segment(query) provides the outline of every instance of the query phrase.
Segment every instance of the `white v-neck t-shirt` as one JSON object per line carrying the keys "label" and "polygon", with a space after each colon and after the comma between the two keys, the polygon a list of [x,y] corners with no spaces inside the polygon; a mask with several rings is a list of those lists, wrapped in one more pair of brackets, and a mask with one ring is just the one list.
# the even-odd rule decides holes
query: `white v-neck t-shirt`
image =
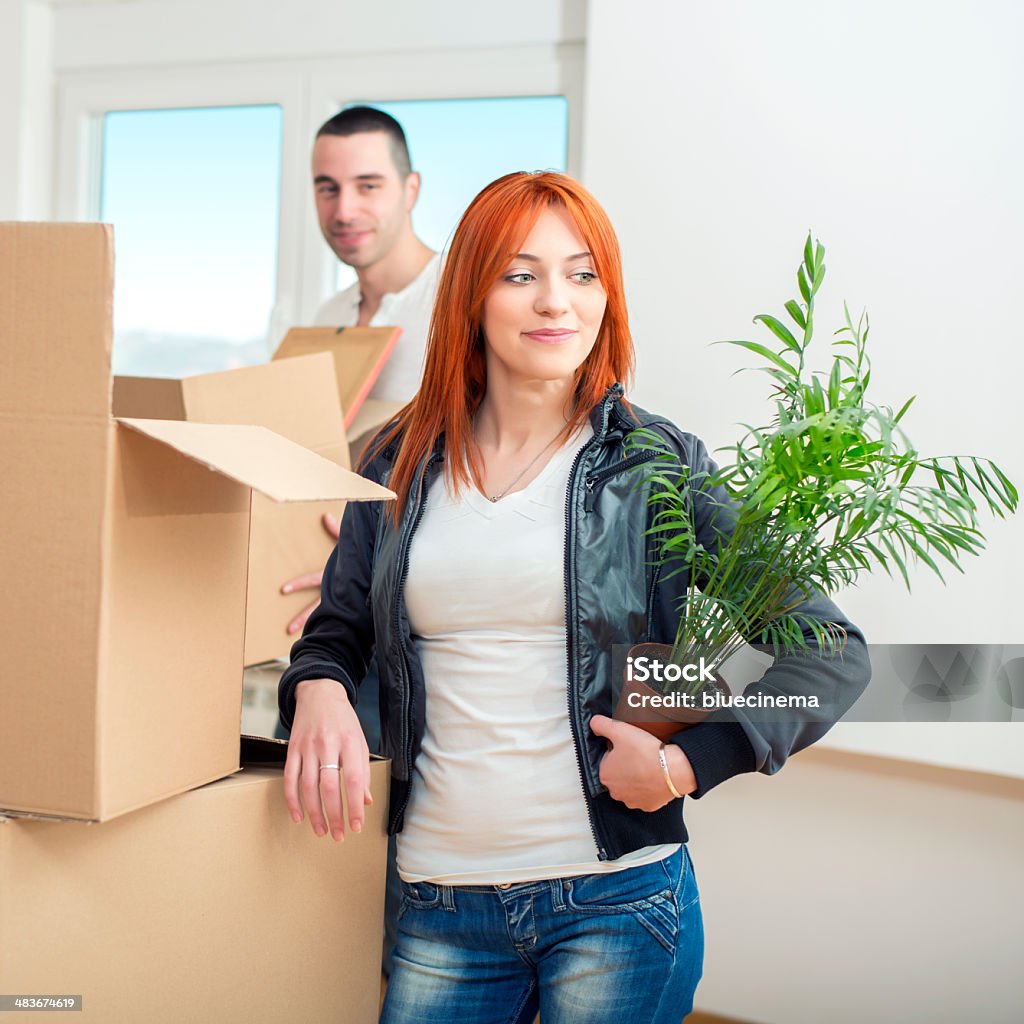
{"label": "white v-neck t-shirt", "polygon": [[403,880],[455,884],[499,884],[616,870],[664,858],[679,846],[648,847],[612,862],[599,860],[588,815],[568,717],[564,563],[565,504],[568,475],[576,454],[594,434],[588,423],[548,463],[527,487],[492,503],[471,486],[455,502],[442,475],[433,485],[410,549],[405,598],[416,649],[425,670],[426,729],[414,769],[411,796],[398,842],[398,869]]}

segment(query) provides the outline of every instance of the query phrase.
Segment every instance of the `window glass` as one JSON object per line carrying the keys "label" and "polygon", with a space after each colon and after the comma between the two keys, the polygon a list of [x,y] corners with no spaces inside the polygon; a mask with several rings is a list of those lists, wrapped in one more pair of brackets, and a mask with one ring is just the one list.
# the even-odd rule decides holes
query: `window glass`
{"label": "window glass", "polygon": [[104,116],[100,219],[115,226],[114,373],[134,375],[179,376],[253,364],[268,359],[268,327],[275,296],[280,190],[282,114],[278,105],[114,112]]}
{"label": "window glass", "polygon": [[[418,236],[431,248],[443,250],[460,217],[472,198],[489,182],[506,173],[521,170],[565,170],[567,166],[568,131],[568,103],[564,96],[534,97],[450,99],[383,102],[363,101],[394,116],[404,128],[414,169],[422,175],[422,189],[413,213],[413,226]],[[356,279],[352,270],[339,263],[338,288],[345,287]]]}

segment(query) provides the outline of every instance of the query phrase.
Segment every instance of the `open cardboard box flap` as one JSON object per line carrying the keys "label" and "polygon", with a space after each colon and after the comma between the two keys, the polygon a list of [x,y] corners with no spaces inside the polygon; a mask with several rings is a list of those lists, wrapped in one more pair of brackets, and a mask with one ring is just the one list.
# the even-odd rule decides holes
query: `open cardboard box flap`
{"label": "open cardboard box flap", "polygon": [[387,500],[395,497],[393,492],[321,457],[263,427],[238,425],[193,423],[185,421],[118,418],[118,423],[164,444],[204,465],[277,501],[366,500]]}
{"label": "open cardboard box flap", "polygon": [[277,360],[320,352],[333,352],[338,393],[342,408],[345,428],[349,429],[398,341],[401,331],[398,327],[307,327],[290,329],[271,358]]}
{"label": "open cardboard box flap", "polygon": [[334,355],[327,351],[283,360],[179,378],[114,377],[112,409],[114,417],[156,419],[262,426],[347,468],[347,441],[336,384]]}

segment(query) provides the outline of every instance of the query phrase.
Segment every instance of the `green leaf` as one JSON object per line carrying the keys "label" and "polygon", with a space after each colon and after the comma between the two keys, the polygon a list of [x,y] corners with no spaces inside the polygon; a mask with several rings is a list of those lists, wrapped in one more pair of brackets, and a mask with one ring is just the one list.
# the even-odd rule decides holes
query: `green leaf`
{"label": "green leaf", "polygon": [[833,364],[829,382],[828,393],[830,406],[835,407],[838,403],[840,395],[841,377],[841,363],[837,360]]}
{"label": "green leaf", "polygon": [[882,544],[887,550],[900,573],[908,590],[911,586],[905,563],[903,558],[896,548],[888,534],[882,533],[879,538]]}
{"label": "green leaf", "polygon": [[811,299],[811,291],[802,265],[798,270],[798,286],[805,303],[810,303]]}
{"label": "green leaf", "polygon": [[771,330],[773,334],[789,348],[797,352],[801,352],[801,347],[792,334],[777,318],[767,314],[760,314],[754,317],[754,322],[760,321]]}
{"label": "green leaf", "polygon": [[813,275],[815,267],[812,240],[812,232],[809,231],[804,245],[803,256],[804,264],[809,274]]}
{"label": "green leaf", "polygon": [[893,419],[894,424],[899,422],[907,411],[916,398],[916,396],[911,396],[904,404]]}
{"label": "green leaf", "polygon": [[736,345],[747,349],[767,359],[786,372],[787,377],[796,378],[797,370],[779,355],[765,346],[755,342],[742,340],[729,340],[725,343]]}
{"label": "green leaf", "polygon": [[1015,510],[1018,502],[1018,492],[1016,488],[1006,475],[995,464],[990,462],[989,465],[1002,484],[1004,489],[1004,494],[1007,506],[1011,511]]}
{"label": "green leaf", "polygon": [[806,324],[806,320],[802,309],[796,301],[791,299],[785,303],[785,307],[790,314],[792,318],[801,329],[805,328]]}
{"label": "green leaf", "polygon": [[945,582],[941,570],[922,545],[917,542],[912,535],[908,534],[904,536],[906,542],[919,559],[925,563],[939,578]]}

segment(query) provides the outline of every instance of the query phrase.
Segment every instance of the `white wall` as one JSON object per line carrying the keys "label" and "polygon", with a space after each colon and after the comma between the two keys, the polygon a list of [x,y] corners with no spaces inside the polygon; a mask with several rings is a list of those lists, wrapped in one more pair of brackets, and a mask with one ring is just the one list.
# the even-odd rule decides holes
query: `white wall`
{"label": "white wall", "polygon": [[686,807],[706,929],[705,974],[696,996],[697,1008],[763,1024],[1016,1024],[1021,1020],[1020,957],[1024,880],[1019,864],[1024,843],[1024,782],[841,753],[815,748],[797,756],[777,777],[742,776]]}
{"label": "white wall", "polygon": [[344,59],[345,55],[539,44],[582,38],[585,22],[584,0],[558,0],[532,6],[527,17],[513,8],[467,0],[447,0],[432,4],[411,0],[384,0],[368,3],[355,0],[291,0],[287,3],[260,0],[116,0],[109,2],[76,3],[59,7],[55,40],[55,64],[58,71],[114,68],[127,66],[321,57]]}
{"label": "white wall", "polygon": [[52,16],[48,5],[36,0],[0,0],[0,131],[5,144],[0,149],[0,219],[45,219],[49,216],[53,133],[52,88]]}
{"label": "white wall", "polygon": [[[975,453],[994,458],[1018,484],[1024,483],[1020,382],[1024,368],[1024,334],[1019,313],[1020,239],[1024,233],[1024,135],[1019,128],[1024,71],[1016,46],[1024,34],[1024,8],[1010,0],[964,3],[723,0],[714,4],[652,0],[638,5],[592,0],[588,22],[583,177],[612,215],[622,240],[639,364],[636,395],[641,404],[666,412],[717,447],[737,439],[736,422],[763,422],[770,413],[764,374],[730,374],[749,360],[730,346],[708,347],[712,340],[758,336],[753,314],[781,311],[783,301],[796,295],[795,271],[808,227],[826,244],[828,273],[819,303],[818,342],[826,348],[846,298],[854,311],[869,307],[876,400],[896,404],[913,393],[919,396],[905,423],[917,447],[926,454]],[[943,585],[924,571],[915,575],[913,596],[881,574],[840,597],[845,609],[875,643],[1013,643],[1022,635],[1013,583],[1024,569],[1024,528],[1019,517],[1006,523],[983,516],[990,549]]]}
{"label": "white wall", "polygon": [[[639,366],[635,396],[718,446],[736,440],[735,422],[767,418],[763,375],[730,375],[746,359],[716,339],[757,336],[750,319],[793,296],[802,240],[810,226],[828,247],[828,270],[818,318],[819,340],[826,343],[845,297],[853,309],[870,308],[876,399],[892,403],[919,394],[907,427],[921,451],[987,454],[1024,484],[1020,381],[1024,367],[1024,333],[1019,316],[1020,240],[1024,232],[1024,135],[1020,128],[1024,10],[1010,0],[953,3],[799,0],[649,0],[635,4],[590,0],[587,31],[583,179],[610,212],[622,241]],[[772,777],[738,777],[687,808],[707,930],[706,976],[697,994],[698,1008],[767,1024],[892,1021],[902,1024],[1009,1024],[1020,1019],[1019,951],[1024,800],[1024,738],[1019,724],[844,726]],[[874,642],[1015,642],[1021,635],[1017,582],[1024,567],[1024,526],[1019,517],[1005,525],[986,520],[990,549],[945,587],[918,573],[912,597],[882,576],[839,599]],[[933,766],[943,764],[978,768],[998,776]]]}

